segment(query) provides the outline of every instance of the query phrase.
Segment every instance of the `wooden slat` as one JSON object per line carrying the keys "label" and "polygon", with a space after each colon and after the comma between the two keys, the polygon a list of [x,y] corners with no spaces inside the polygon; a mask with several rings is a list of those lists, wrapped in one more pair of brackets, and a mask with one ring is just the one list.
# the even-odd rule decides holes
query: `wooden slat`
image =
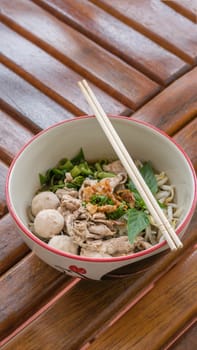
{"label": "wooden slat", "polygon": [[19,76],[10,70],[6,67],[0,63],[0,105],[4,108],[21,122],[29,127],[34,131],[38,131],[43,128],[47,127],[54,123],[58,122],[64,119],[68,119],[75,116],[72,113],[62,107],[28,83]]}
{"label": "wooden slat", "polygon": [[197,4],[196,0],[162,0],[165,4],[171,7],[178,12],[183,15],[187,17],[195,23],[197,23]]}
{"label": "wooden slat", "polygon": [[1,297],[0,314],[1,331],[0,335],[0,339],[5,337],[30,317],[53,297],[57,293],[66,286],[70,278],[45,264],[32,253],[30,253],[13,268],[6,273],[1,279],[0,284]]}
{"label": "wooden slat", "polygon": [[[197,151],[196,153],[197,145],[197,118],[190,123],[176,134],[174,138],[184,149],[192,161],[196,171],[197,173]],[[190,141],[193,140],[193,142]]]}
{"label": "wooden slat", "polygon": [[[180,260],[186,251],[191,251],[191,247],[196,243],[196,233],[197,215],[195,215],[188,230],[183,239],[184,244],[184,248],[174,254],[170,253],[161,258],[157,263],[148,270],[142,273],[136,277],[132,277],[121,281],[102,281],[104,282],[88,281],[80,282],[79,287],[78,285],[72,290],[55,306],[45,314],[45,313],[36,321],[17,336],[15,346],[26,339],[30,350],[36,345],[32,339],[32,334],[37,334],[40,342],[40,336],[43,342],[42,347],[47,346],[46,342],[49,338],[53,345],[57,340],[56,337],[57,323],[60,336],[58,338],[61,343],[56,345],[61,349],[65,349],[67,343],[70,349],[75,349],[100,329],[104,324],[114,317],[123,308],[127,305],[128,300],[132,300],[145,288],[162,276],[168,268]],[[28,295],[24,301],[27,306],[24,306],[22,300],[17,312],[23,316],[23,311],[31,302],[32,294],[28,300]],[[13,279],[16,286],[21,283],[20,277],[21,271],[21,266],[19,263]],[[42,322],[51,325],[45,329],[46,333],[42,337],[38,330],[43,331]],[[6,315],[8,319],[14,305],[8,298],[9,310]],[[191,150],[195,144],[195,138],[189,138],[186,142],[189,143]],[[49,284],[47,275],[43,277],[43,283]],[[99,316],[97,312],[98,306],[98,298],[100,307],[99,310]],[[31,260],[29,260],[29,266],[34,265]],[[22,272],[26,265],[25,261],[22,267]],[[30,277],[27,274],[27,286]],[[80,329],[82,323],[87,326]],[[38,288],[36,281],[33,288]],[[64,341],[64,347],[62,347],[62,338]],[[54,323],[54,314],[56,319],[56,323]],[[10,346],[10,350],[13,345],[12,341]],[[80,303],[80,307],[78,307],[78,300]],[[9,334],[9,329],[5,331]],[[182,146],[185,144],[183,139]],[[120,290],[123,287],[124,292]],[[66,314],[65,311],[65,304],[66,306]],[[5,288],[9,289],[7,285]]]}
{"label": "wooden slat", "polygon": [[193,118],[197,113],[197,68],[194,69],[180,78],[168,87],[167,88],[134,114],[133,117],[137,119],[146,121],[158,127],[163,130],[169,134],[173,134]]}
{"label": "wooden slat", "polygon": [[[9,1],[1,0],[1,18],[12,27],[38,44],[63,62],[76,70],[94,82],[116,98],[130,107],[135,108],[151,98],[160,89],[159,85],[155,83],[139,72],[111,54],[67,25],[57,19],[33,3],[22,0],[16,0],[14,7]],[[4,44],[2,50],[5,54],[9,51],[13,45],[12,41],[9,43],[8,38],[8,33],[0,27],[4,39],[0,39],[9,46],[5,51]],[[62,76],[63,86],[59,83],[56,89],[65,91],[65,82]],[[28,12],[31,12],[31,17],[23,15]],[[16,36],[12,33],[12,40],[16,41]],[[6,9],[7,17],[3,16]],[[46,72],[47,61],[45,64],[45,70]],[[65,70],[63,76],[67,75]],[[50,69],[53,67],[51,62]],[[41,77],[40,69],[39,73]]]}
{"label": "wooden slat", "polygon": [[[0,149],[3,151],[0,151],[0,156],[4,160],[8,160],[8,164],[10,162],[10,158],[13,158],[14,156],[19,150],[33,135],[29,130],[24,127],[12,118],[6,113],[0,110]],[[5,155],[1,155],[4,151]]]}
{"label": "wooden slat", "polygon": [[[0,39],[1,50],[5,56],[0,57],[0,61],[4,63],[17,73],[21,75],[32,84],[43,92],[74,113],[78,115],[86,113],[92,113],[87,103],[81,93],[76,83],[83,78],[81,76],[70,69],[38,47],[22,37],[2,24],[0,24],[0,30],[1,34]],[[91,84],[95,92],[104,106],[106,111],[118,114],[124,112],[125,106],[95,86]]]}
{"label": "wooden slat", "polygon": [[188,329],[177,341],[168,348],[170,350],[195,350],[197,347],[197,321],[193,326]]}
{"label": "wooden slat", "polygon": [[183,259],[157,283],[153,289],[118,321],[99,337],[88,349],[91,350],[103,349],[108,350],[123,350],[135,348],[135,350],[140,350],[144,348],[150,348],[151,350],[164,349],[164,346],[168,339],[192,317],[194,317],[197,310],[197,299],[194,297],[197,292],[197,286],[196,282],[197,274],[196,266],[197,260],[197,250]]}
{"label": "wooden slat", "polygon": [[[21,345],[29,350],[33,350],[37,346],[43,349],[48,349],[48,344],[61,350],[69,349],[70,350],[80,349],[82,345],[92,338],[102,329],[131,303],[136,301],[141,298],[153,287],[153,282],[157,280],[173,265],[177,263],[178,267],[180,258],[188,251],[190,251],[196,240],[196,234],[197,214],[193,220],[184,239],[184,249],[175,253],[170,253],[163,257],[148,271],[136,277],[119,280],[103,281],[102,282],[94,281],[82,280],[67,293],[58,300],[55,304],[29,325],[20,333],[13,338],[3,349],[7,350],[16,348]],[[191,258],[192,271],[196,270]],[[106,349],[104,344],[98,349]],[[160,291],[161,296],[165,294]],[[169,286],[175,283],[170,282]],[[189,296],[193,293],[190,290]],[[111,346],[109,349],[116,349]],[[190,269],[190,264],[186,265]],[[172,294],[173,290],[171,290],[170,297]],[[27,304],[30,302],[26,299]]]}
{"label": "wooden slat", "polygon": [[112,0],[90,0],[93,2],[104,8],[114,15],[117,16],[133,27],[149,37],[159,44],[168,49],[175,54],[192,63],[197,61],[197,26],[189,20],[176,12],[164,3],[162,1],[154,0],[120,0]]}
{"label": "wooden slat", "polygon": [[[5,189],[5,182],[7,171],[8,169],[6,165],[0,160],[0,218],[5,214],[7,210],[6,206]],[[1,155],[0,153],[0,157],[1,159]]]}
{"label": "wooden slat", "polygon": [[35,0],[33,1],[45,8],[53,14],[90,38],[131,65],[161,84],[168,84],[190,67],[182,60],[155,43],[145,36],[117,19],[93,4],[85,0],[69,0],[65,1],[61,0]]}
{"label": "wooden slat", "polygon": [[[80,349],[80,344],[84,335],[90,334],[96,326],[101,325],[103,317],[103,313],[107,313],[109,317],[109,311],[113,312],[113,307],[118,297],[122,293],[129,287],[130,281],[128,279],[122,283],[115,281],[109,283],[92,281],[81,281],[58,301],[55,305],[42,315],[34,322],[30,325],[9,344],[4,349],[15,347],[23,343],[24,348],[28,347],[29,350],[33,350],[37,346],[46,350],[49,343],[52,349],[55,345],[57,340],[56,347],[59,349],[70,349],[68,350]],[[37,339],[39,339],[39,344],[32,340],[33,330],[37,335]],[[54,335],[58,332],[58,336],[55,341]],[[23,333],[23,340],[20,338]],[[43,328],[44,321],[46,326]],[[42,329],[42,337],[41,334],[41,327]],[[99,305],[99,312],[98,309],[98,303]]]}
{"label": "wooden slat", "polygon": [[0,274],[4,273],[7,270],[16,263],[29,252],[29,249],[24,242],[19,234],[15,225],[12,218],[11,218],[9,214],[6,214],[0,221]]}

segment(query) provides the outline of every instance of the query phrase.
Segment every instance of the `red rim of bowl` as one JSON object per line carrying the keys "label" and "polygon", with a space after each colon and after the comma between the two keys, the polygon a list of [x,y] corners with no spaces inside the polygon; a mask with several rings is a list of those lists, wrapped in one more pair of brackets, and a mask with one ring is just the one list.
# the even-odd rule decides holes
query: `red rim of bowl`
{"label": "red rim of bowl", "polygon": [[[148,257],[149,254],[154,252],[162,248],[167,244],[165,240],[145,250],[125,256],[114,257],[110,258],[92,258],[80,256],[65,252],[51,247],[46,243],[41,240],[37,237],[21,222],[12,206],[9,191],[9,182],[12,170],[17,160],[23,151],[36,139],[41,135],[46,133],[49,130],[59,126],[66,123],[78,121],[82,119],[95,118],[94,116],[84,115],[85,116],[76,117],[68,120],[64,120],[60,122],[56,123],[45,129],[41,131],[30,139],[20,150],[14,158],[11,164],[7,175],[6,182],[6,199],[9,211],[14,220],[22,232],[40,246],[57,255],[62,256],[76,260],[90,262],[113,262],[129,260],[135,259],[143,256]],[[179,150],[183,155],[187,161],[192,173],[194,181],[194,195],[192,204],[190,209],[187,215],[182,223],[178,227],[176,230],[178,236],[182,230],[189,223],[195,209],[197,201],[197,181],[195,172],[194,168],[190,159],[186,153],[179,144],[175,142],[172,138],[163,131],[152,125],[146,122],[123,116],[117,116],[109,114],[109,117],[116,119],[124,119],[128,121],[137,123],[148,127],[154,130],[162,135],[171,141]]]}

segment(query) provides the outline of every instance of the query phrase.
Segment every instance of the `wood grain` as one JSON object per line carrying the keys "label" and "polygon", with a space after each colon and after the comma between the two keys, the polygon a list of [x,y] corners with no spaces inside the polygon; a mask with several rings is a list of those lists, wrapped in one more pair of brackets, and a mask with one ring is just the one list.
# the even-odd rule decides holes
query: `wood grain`
{"label": "wood grain", "polygon": [[[81,94],[77,86],[77,82],[83,77],[76,73],[48,54],[44,51],[4,25],[0,23],[0,29],[1,33],[0,40],[1,49],[3,54],[0,59],[3,63],[43,92],[67,109],[68,109],[73,113],[77,115],[81,115],[85,113],[91,113],[90,108]],[[100,89],[91,84],[104,107],[106,111],[119,114],[126,108],[123,105],[105,93]]]}
{"label": "wood grain", "polygon": [[136,112],[133,117],[137,119],[146,121],[156,126],[171,135],[177,131],[192,119],[197,113],[197,68],[195,68],[177,80],[168,87],[143,107]]}
{"label": "wood grain", "polygon": [[[7,171],[8,169],[6,165],[0,160],[0,218],[5,214],[7,210],[5,194],[5,186]],[[1,155],[0,153],[0,157],[1,159]]]}
{"label": "wood grain", "polygon": [[140,350],[145,347],[154,350],[160,349],[164,350],[166,341],[182,326],[197,312],[197,301],[195,297],[197,290],[196,277],[197,279],[197,272],[195,266],[197,262],[197,251],[195,251],[183,259],[161,279],[157,283],[154,288],[119,320],[92,343],[87,349],[92,350],[103,349],[108,350],[124,350],[133,348]]}
{"label": "wood grain", "polygon": [[177,141],[183,148],[192,161],[193,164],[196,171],[197,173],[197,154],[196,150],[197,132],[197,118],[196,118],[184,128],[179,131],[174,137],[175,141]]}
{"label": "wood grain", "polygon": [[195,23],[197,23],[197,4],[196,0],[180,0],[182,1],[176,0],[162,0],[164,3],[174,9],[174,10],[187,17]]}
{"label": "wood grain", "polygon": [[27,129],[3,111],[0,110],[0,157],[4,160],[8,159],[7,160],[9,164],[10,161],[10,157],[12,159],[23,145],[33,136],[32,132]]}
{"label": "wood grain", "polygon": [[[177,77],[185,72],[189,68],[188,64],[176,56],[169,52],[140,33],[112,16],[98,7],[85,0],[69,0],[65,1],[61,0],[34,0],[34,2],[46,9],[59,18],[99,44],[131,65],[142,72],[149,77],[161,84],[165,85],[172,81]],[[157,63],[155,66],[155,60]]]}
{"label": "wood grain", "polygon": [[19,76],[6,67],[0,63],[0,106],[4,108],[7,112],[17,119],[18,121],[32,130],[32,132],[38,132],[38,131],[64,119],[68,119],[75,116],[73,114],[64,108],[59,105],[54,101],[31,85]]}
{"label": "wood grain", "polygon": [[[55,346],[60,350],[68,349],[71,350],[80,349],[83,344],[94,337],[100,330],[105,329],[106,325],[127,309],[130,304],[136,302],[141,299],[146,292],[149,297],[149,291],[157,280],[162,281],[169,273],[165,273],[174,265],[179,266],[179,262],[182,257],[190,253],[196,241],[196,233],[197,215],[195,215],[188,230],[187,234],[184,238],[184,249],[175,253],[170,253],[163,257],[148,271],[142,274],[137,278],[132,277],[120,280],[102,281],[103,282],[82,280],[72,289],[58,300],[58,302],[45,312],[8,343],[3,349],[8,350],[22,346],[32,350],[37,346],[43,349],[49,350]],[[176,284],[168,280],[169,290],[174,285],[176,289]],[[175,293],[174,289],[170,291],[169,299]],[[183,290],[181,295],[186,295],[189,291]],[[99,349],[107,349],[103,343]],[[195,270],[192,259],[191,263],[192,269],[191,271]],[[195,282],[192,277],[188,285]],[[159,290],[162,299],[165,295]],[[183,269],[178,277],[181,279]],[[145,311],[141,311],[141,319]],[[135,315],[136,324],[138,322],[137,316]],[[128,342],[129,350],[132,343]],[[26,305],[30,302],[25,299]],[[154,302],[159,302],[157,297]],[[190,262],[187,268],[190,269]],[[115,332],[113,337],[116,339]],[[107,347],[108,342],[105,339]],[[21,300],[22,308],[24,307]],[[189,298],[192,292],[190,291]]]}
{"label": "wood grain", "polygon": [[[1,0],[1,18],[12,26],[24,36],[26,36],[67,65],[76,70],[85,77],[93,82],[117,99],[131,108],[136,108],[150,98],[159,91],[160,87],[150,79],[111,54],[73,29],[46,12],[38,6],[30,2],[23,0],[16,0],[13,7],[9,1]],[[13,40],[18,42],[18,38],[0,26],[2,33],[1,43],[3,40],[3,46],[2,50],[5,55],[13,46]],[[60,87],[65,90],[66,76],[64,82],[63,77],[72,73],[64,66],[65,71],[61,79],[64,83],[64,87],[56,84],[56,90],[60,92]],[[12,21],[5,18],[4,9],[5,9]],[[41,74],[41,66],[43,69],[43,62],[39,69],[37,68],[37,73]],[[31,11],[31,18],[23,14]],[[49,68],[57,70],[51,62]],[[44,65],[45,71],[48,64],[47,60]],[[8,34],[12,41],[9,43]],[[5,42],[9,44],[5,49]],[[28,51],[27,55],[32,55]],[[69,91],[71,89],[69,81]],[[24,57],[24,51],[22,56]]]}
{"label": "wood grain", "polygon": [[34,255],[32,252],[23,259],[12,269],[9,270],[0,280],[1,301],[0,310],[0,322],[1,326],[0,339],[5,337],[17,327],[20,325],[44,305],[60,290],[67,285],[70,280],[70,278],[48,266]]}
{"label": "wood grain", "polygon": [[130,115],[135,111],[134,117],[157,126],[171,135],[186,151],[197,170],[196,143],[197,89],[197,68],[191,67],[197,63],[197,28],[194,22],[195,0],[182,1],[134,0],[111,1],[105,0],[76,1],[50,0],[0,0],[0,11],[0,102],[0,271],[2,275],[0,282],[0,338],[5,342],[2,350],[42,349],[47,350],[109,349],[194,350],[196,346],[194,326],[190,327],[180,339],[174,340],[192,323],[197,311],[196,291],[197,235],[197,211],[183,237],[184,249],[162,255],[151,267],[125,279],[99,282],[87,280],[73,279],[51,268],[34,255],[23,242],[6,207],[4,187],[8,166],[19,149],[39,130],[61,120],[91,112],[77,85],[78,79],[87,78],[107,113]]}
{"label": "wood grain", "polygon": [[175,343],[171,345],[169,349],[172,350],[195,350],[197,346],[197,335],[196,337],[197,331],[197,322],[187,330]]}
{"label": "wood grain", "polygon": [[189,20],[176,12],[164,3],[162,1],[154,0],[121,0],[123,1],[116,0],[112,1],[108,0],[91,0],[91,1],[107,10],[112,14],[120,18],[126,23],[130,25],[156,42],[188,62],[193,63],[197,61],[197,26]]}
{"label": "wood grain", "polygon": [[6,214],[0,221],[0,253],[1,251],[0,258],[0,274],[2,274],[19,261],[29,252],[29,249],[24,242],[19,234],[19,233],[12,219],[9,214]]}

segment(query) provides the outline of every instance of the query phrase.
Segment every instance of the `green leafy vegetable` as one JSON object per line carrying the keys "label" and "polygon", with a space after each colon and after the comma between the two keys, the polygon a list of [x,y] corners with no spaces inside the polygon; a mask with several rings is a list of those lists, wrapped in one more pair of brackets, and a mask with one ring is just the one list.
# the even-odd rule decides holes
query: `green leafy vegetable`
{"label": "green leafy vegetable", "polygon": [[39,176],[40,184],[43,185],[46,183],[47,177],[45,175],[41,174],[39,174]]}
{"label": "green leafy vegetable", "polygon": [[123,216],[127,211],[127,210],[124,203],[120,203],[122,204],[113,212],[109,213],[107,213],[107,218],[109,219],[116,220]]}
{"label": "green leafy vegetable", "polygon": [[75,176],[83,175],[87,177],[87,176],[92,175],[93,175],[93,173],[89,166],[87,162],[83,162],[79,164],[74,166],[71,170],[70,172],[73,178],[77,177]]}
{"label": "green leafy vegetable", "polygon": [[79,152],[75,157],[71,159],[71,162],[75,165],[77,165],[82,162],[86,160],[85,159],[84,153],[82,147]]}
{"label": "green leafy vegetable", "polygon": [[78,189],[78,185],[72,182],[69,182],[65,184],[64,183],[64,187]]}
{"label": "green leafy vegetable", "polygon": [[84,177],[80,175],[80,176],[75,177],[72,182],[72,184],[76,185],[79,189],[80,188],[84,180]]}
{"label": "green leafy vegetable", "polygon": [[138,209],[143,209],[143,210],[147,209],[146,205],[144,201],[140,195],[132,181],[129,181],[127,184],[127,188],[133,193],[135,200],[135,207]]}
{"label": "green leafy vegetable", "polygon": [[162,209],[165,208],[167,208],[167,205],[165,203],[161,203],[158,199],[157,202]]}
{"label": "green leafy vegetable", "polygon": [[149,188],[150,188],[151,192],[154,194],[158,191],[158,187],[155,175],[152,167],[150,162],[146,162],[142,167],[140,170],[140,172]]}
{"label": "green leafy vegetable", "polygon": [[114,203],[112,199],[104,195],[96,195],[96,194],[92,196],[90,200],[90,201],[92,204],[96,204],[100,206],[110,204],[108,205],[113,205]]}
{"label": "green leafy vegetable", "polygon": [[93,175],[93,172],[86,161],[79,164],[80,171],[81,169],[81,174],[85,176]]}
{"label": "green leafy vegetable", "polygon": [[69,160],[68,161],[65,157],[64,159],[60,160],[57,166],[59,169],[69,171],[74,167],[73,163]]}
{"label": "green leafy vegetable", "polygon": [[135,200],[135,207],[138,209],[146,210],[147,209],[146,205],[144,201],[137,190],[133,192],[133,193]]}
{"label": "green leafy vegetable", "polygon": [[96,171],[101,172],[103,171],[103,169],[100,163],[98,161],[97,163],[96,161],[95,166]]}
{"label": "green leafy vegetable", "polygon": [[149,219],[147,214],[141,210],[138,210],[134,208],[132,208],[127,211],[128,219],[127,218],[128,233],[128,237],[131,244],[133,243],[136,236],[146,228],[149,224]]}
{"label": "green leafy vegetable", "polygon": [[81,170],[78,165],[75,165],[71,171],[70,172],[72,177],[74,178],[80,175],[81,174]]}
{"label": "green leafy vegetable", "polygon": [[[146,183],[150,189],[153,194],[154,194],[158,191],[158,187],[156,179],[151,165],[150,162],[145,162],[147,163],[144,163],[140,170],[140,172]],[[133,182],[130,180],[126,185],[128,189],[133,192],[135,199],[135,206],[137,209],[141,209],[143,210],[147,209],[146,205],[144,201],[137,190]]]}
{"label": "green leafy vegetable", "polygon": [[66,170],[62,169],[57,168],[59,167],[55,167],[47,170],[45,174],[39,174],[39,176],[41,187],[39,190],[40,191],[44,191],[49,190],[55,192],[58,188],[62,188],[65,186],[64,182],[65,174]]}
{"label": "green leafy vegetable", "polygon": [[101,179],[105,178],[112,177],[116,176],[114,173],[101,171],[102,172],[95,172],[94,175],[96,178]]}

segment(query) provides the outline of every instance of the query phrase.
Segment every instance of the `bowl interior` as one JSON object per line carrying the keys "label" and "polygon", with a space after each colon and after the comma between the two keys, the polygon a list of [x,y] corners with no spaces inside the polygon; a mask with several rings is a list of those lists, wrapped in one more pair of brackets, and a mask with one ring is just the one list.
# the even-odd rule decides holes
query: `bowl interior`
{"label": "bowl interior", "polygon": [[[72,158],[79,150],[82,146],[87,160],[105,159],[115,159],[117,158],[109,142],[97,122],[95,118],[90,117],[86,118],[77,118],[71,121],[64,122],[52,127],[35,137],[18,155],[13,164],[9,179],[8,189],[10,205],[13,211],[27,228],[28,222],[26,211],[31,202],[33,196],[39,185],[39,181],[38,174],[45,172],[48,168],[52,167],[62,158]],[[175,186],[178,205],[182,208],[182,212],[180,222],[184,220],[192,206],[194,198],[194,177],[190,166],[182,151],[167,137],[153,128],[138,122],[131,119],[119,118],[110,118],[113,124],[133,159],[139,159],[143,161],[151,161],[155,169],[159,171],[164,171],[168,174],[171,183]]]}

